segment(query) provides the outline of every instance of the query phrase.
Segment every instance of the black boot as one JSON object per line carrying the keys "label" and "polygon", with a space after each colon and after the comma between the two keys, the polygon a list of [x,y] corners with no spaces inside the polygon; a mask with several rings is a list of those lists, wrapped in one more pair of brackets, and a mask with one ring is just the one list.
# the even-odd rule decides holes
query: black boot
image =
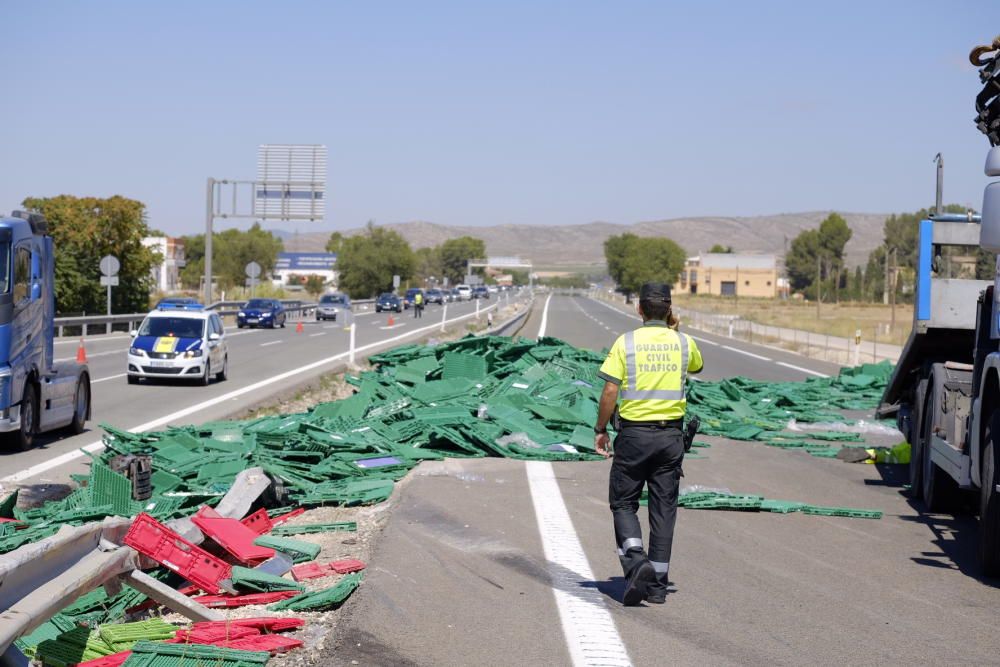
{"label": "black boot", "polygon": [[646,598],[647,587],[656,581],[656,574],[652,564],[645,558],[631,570],[626,578],[626,585],[622,601],[625,606],[636,606]]}

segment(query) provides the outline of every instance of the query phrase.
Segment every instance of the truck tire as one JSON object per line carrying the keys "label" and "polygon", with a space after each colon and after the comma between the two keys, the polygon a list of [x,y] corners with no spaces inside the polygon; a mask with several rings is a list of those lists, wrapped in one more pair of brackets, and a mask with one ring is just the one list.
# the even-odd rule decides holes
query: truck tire
{"label": "truck tire", "polygon": [[13,432],[12,441],[15,448],[20,451],[27,451],[33,448],[37,424],[37,414],[38,404],[37,389],[33,383],[27,381],[20,406],[20,415],[21,425],[17,432]]}
{"label": "truck tire", "polygon": [[73,421],[70,423],[69,430],[74,434],[84,433],[86,420],[90,410],[90,388],[87,376],[83,374],[77,384],[74,399],[74,412]]}
{"label": "truck tire", "polygon": [[916,500],[923,499],[923,477],[922,473],[923,467],[923,416],[928,380],[923,378],[918,384],[915,395],[914,411],[910,433],[906,434],[911,444],[911,456],[909,466],[910,497]]}
{"label": "truck tire", "polygon": [[920,438],[922,450],[922,495],[925,507],[930,512],[946,512],[952,508],[958,496],[958,487],[954,480],[938,468],[931,460],[931,440],[934,414],[933,407],[933,396],[928,394],[922,412],[922,421]]}
{"label": "truck tire", "polygon": [[996,490],[996,485],[999,481],[996,453],[1000,444],[995,442],[1000,435],[1000,410],[994,410],[986,425],[983,441],[984,447],[981,478],[978,559],[983,575],[989,577],[1000,577],[1000,495]]}

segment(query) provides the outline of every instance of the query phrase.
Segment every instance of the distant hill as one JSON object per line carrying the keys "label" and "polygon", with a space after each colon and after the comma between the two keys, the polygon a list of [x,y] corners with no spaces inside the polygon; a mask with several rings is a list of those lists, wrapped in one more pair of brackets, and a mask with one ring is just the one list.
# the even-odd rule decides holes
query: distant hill
{"label": "distant hill", "polygon": [[[783,257],[785,245],[803,230],[817,227],[830,211],[817,211],[748,217],[700,217],[641,222],[628,225],[599,222],[574,225],[528,225],[450,226],[420,221],[383,225],[398,232],[415,248],[434,246],[448,239],[468,235],[483,239],[490,255],[519,255],[530,260],[538,267],[550,268],[569,267],[604,267],[603,243],[608,237],[628,231],[641,236],[663,236],[675,240],[691,255],[706,251],[716,243],[732,246],[738,252],[774,254]],[[847,264],[853,266],[865,263],[871,250],[883,242],[883,224],[886,214],[841,213],[854,233],[847,246]],[[321,252],[329,238],[331,231],[300,233],[296,234],[282,230],[270,230],[284,241],[286,251]],[[347,236],[360,233],[362,228],[340,230]]]}

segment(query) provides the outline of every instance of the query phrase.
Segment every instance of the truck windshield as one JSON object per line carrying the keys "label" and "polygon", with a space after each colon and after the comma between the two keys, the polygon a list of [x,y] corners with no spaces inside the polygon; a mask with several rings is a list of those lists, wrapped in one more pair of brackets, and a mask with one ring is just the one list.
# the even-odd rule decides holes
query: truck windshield
{"label": "truck windshield", "polygon": [[9,243],[0,243],[0,293],[7,293],[10,288],[10,264],[9,259],[10,251],[10,247]]}
{"label": "truck windshield", "polygon": [[178,338],[203,338],[205,320],[198,318],[168,317],[148,317],[143,323],[138,333],[139,336],[173,337]]}

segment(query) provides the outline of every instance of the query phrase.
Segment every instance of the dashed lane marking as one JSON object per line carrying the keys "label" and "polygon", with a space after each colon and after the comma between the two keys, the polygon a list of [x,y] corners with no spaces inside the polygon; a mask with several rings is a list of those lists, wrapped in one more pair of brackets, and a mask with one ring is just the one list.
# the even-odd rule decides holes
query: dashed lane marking
{"label": "dashed lane marking", "polygon": [[777,364],[784,367],[795,370],[803,372],[807,374],[812,375],[818,377],[829,377],[829,375],[816,371],[802,367],[787,363],[778,361]]}

